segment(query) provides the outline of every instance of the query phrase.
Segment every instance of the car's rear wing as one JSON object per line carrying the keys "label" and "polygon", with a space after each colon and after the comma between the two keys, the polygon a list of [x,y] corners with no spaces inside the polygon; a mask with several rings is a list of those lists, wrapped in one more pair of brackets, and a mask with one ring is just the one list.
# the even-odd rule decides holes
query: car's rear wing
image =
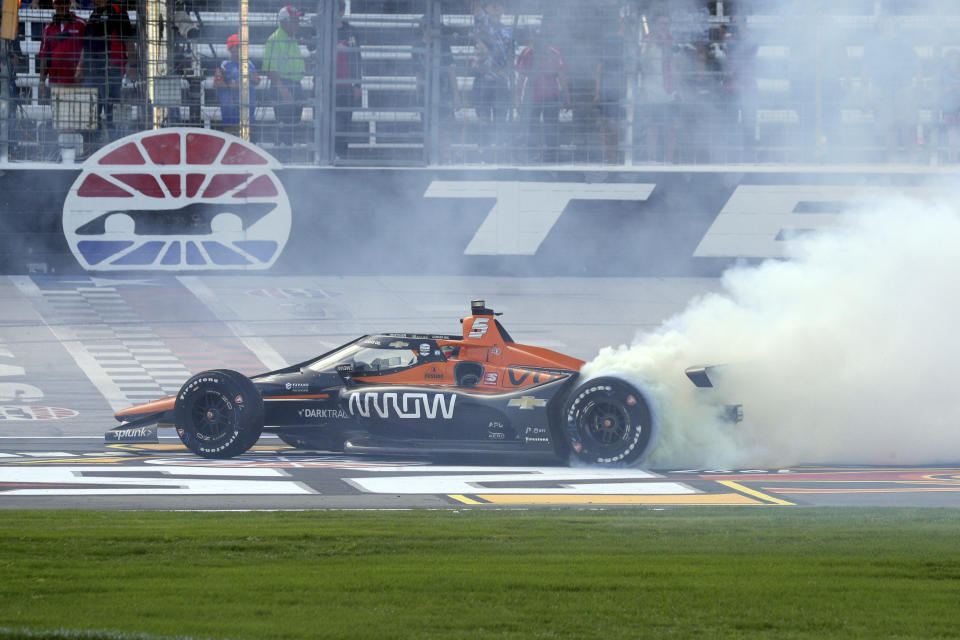
{"label": "car's rear wing", "polygon": [[[714,365],[712,366],[697,366],[686,368],[685,373],[687,376],[696,387],[713,389],[715,386],[711,376],[715,376],[724,365]],[[737,423],[743,421],[743,409],[741,404],[726,404],[723,407],[722,419],[728,422]]]}
{"label": "car's rear wing", "polygon": [[686,368],[685,373],[687,376],[696,387],[703,388],[712,388],[714,385],[710,378],[711,374],[715,372],[721,365],[713,366],[697,366]]}

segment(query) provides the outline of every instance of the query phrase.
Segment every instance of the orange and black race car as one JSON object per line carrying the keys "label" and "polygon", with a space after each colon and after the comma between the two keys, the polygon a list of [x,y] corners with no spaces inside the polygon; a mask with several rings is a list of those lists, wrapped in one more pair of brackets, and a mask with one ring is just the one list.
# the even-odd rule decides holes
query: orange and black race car
{"label": "orange and black race car", "polygon": [[568,459],[571,453],[587,463],[628,464],[639,462],[652,444],[657,420],[646,395],[632,383],[612,376],[579,380],[583,361],[542,348],[515,343],[482,299],[471,302],[472,315],[462,319],[462,335],[384,333],[364,336],[306,362],[249,378],[232,370],[211,370],[192,376],[175,395],[120,411],[115,418],[125,423],[105,434],[108,442],[155,441],[157,426],[174,426],[184,444],[198,456],[225,458],[245,453],[268,430],[295,447],[372,454],[427,454],[513,452],[542,452]]}

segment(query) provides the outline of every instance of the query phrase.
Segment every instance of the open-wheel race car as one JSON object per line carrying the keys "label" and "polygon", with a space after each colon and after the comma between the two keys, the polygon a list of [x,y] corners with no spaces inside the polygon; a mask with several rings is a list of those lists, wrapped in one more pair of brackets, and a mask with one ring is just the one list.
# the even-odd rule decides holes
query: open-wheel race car
{"label": "open-wheel race car", "polygon": [[610,376],[581,380],[580,370],[584,361],[543,348],[515,343],[483,300],[473,300],[460,335],[389,333],[366,335],[310,360],[250,378],[231,370],[208,370],[187,379],[177,395],[121,410],[115,417],[125,424],[105,433],[107,442],[156,440],[157,426],[174,426],[184,444],[197,456],[228,459],[249,450],[266,430],[294,447],[364,454],[466,454],[505,452],[539,452],[569,459],[571,452],[584,463],[637,464],[651,446],[658,426],[650,400],[640,388],[624,379]]}

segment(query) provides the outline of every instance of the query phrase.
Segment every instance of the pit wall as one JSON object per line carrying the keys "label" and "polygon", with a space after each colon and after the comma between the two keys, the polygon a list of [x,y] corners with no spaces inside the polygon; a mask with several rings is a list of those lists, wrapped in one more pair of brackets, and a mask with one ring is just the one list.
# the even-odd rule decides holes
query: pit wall
{"label": "pit wall", "polygon": [[[592,276],[711,276],[738,261],[783,257],[786,240],[809,230],[837,225],[842,211],[890,200],[897,195],[951,194],[960,176],[951,171],[902,173],[869,171],[845,173],[714,169],[641,171],[396,169],[262,168],[278,184],[257,195],[239,183],[220,193],[211,192],[212,172],[228,172],[224,166],[188,170],[200,178],[159,178],[176,174],[174,168],[153,168],[160,190],[145,178],[129,179],[143,169],[87,164],[81,169],[5,167],[0,173],[0,266],[5,274],[164,271],[180,273],[217,272],[294,274]],[[279,202],[267,217],[231,218],[231,205]],[[257,172],[230,168],[251,183]],[[116,194],[100,183],[119,185],[130,193]],[[226,222],[204,220],[227,212]]]}

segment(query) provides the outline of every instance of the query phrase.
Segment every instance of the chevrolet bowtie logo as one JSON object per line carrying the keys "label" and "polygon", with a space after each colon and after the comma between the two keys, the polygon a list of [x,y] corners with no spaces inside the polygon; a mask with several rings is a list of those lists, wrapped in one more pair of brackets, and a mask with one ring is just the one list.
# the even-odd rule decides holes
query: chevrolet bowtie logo
{"label": "chevrolet bowtie logo", "polygon": [[545,407],[547,403],[546,399],[542,399],[531,396],[522,396],[524,397],[511,399],[508,403],[508,407],[517,407],[520,409],[529,409],[531,410],[536,407]]}
{"label": "chevrolet bowtie logo", "polygon": [[396,348],[403,348],[408,346],[408,342],[396,341],[388,344],[389,347]]}

